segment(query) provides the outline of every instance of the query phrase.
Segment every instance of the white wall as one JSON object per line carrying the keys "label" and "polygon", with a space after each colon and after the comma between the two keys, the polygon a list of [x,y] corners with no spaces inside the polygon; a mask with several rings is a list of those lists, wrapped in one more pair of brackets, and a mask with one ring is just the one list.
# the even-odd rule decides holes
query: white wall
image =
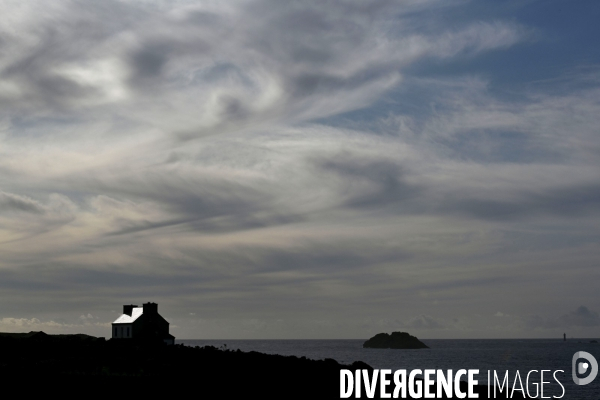
{"label": "white wall", "polygon": [[120,324],[116,325],[112,325],[112,338],[131,338],[133,329],[132,324]]}

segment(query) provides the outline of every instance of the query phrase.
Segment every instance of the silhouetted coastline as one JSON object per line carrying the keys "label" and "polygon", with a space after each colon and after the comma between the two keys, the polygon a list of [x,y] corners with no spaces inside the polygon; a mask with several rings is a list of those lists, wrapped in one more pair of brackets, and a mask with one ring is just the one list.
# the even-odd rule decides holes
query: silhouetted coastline
{"label": "silhouetted coastline", "polygon": [[[370,366],[360,361],[345,366],[332,359],[313,360],[302,357],[274,355],[207,346],[203,347],[178,345],[169,346],[159,341],[137,341],[129,339],[114,339],[106,340],[86,335],[49,335],[42,332],[31,332],[19,334],[0,333],[0,374],[7,392],[12,394],[23,393],[62,391],[69,398],[93,392],[94,397],[115,394],[147,395],[154,397],[160,393],[173,398],[210,395],[231,398],[302,398],[339,399],[341,369],[355,370],[359,369],[374,370]],[[479,385],[476,389],[482,399],[486,398],[487,387]],[[366,398],[364,389],[361,398]],[[466,382],[462,387],[466,391]]]}

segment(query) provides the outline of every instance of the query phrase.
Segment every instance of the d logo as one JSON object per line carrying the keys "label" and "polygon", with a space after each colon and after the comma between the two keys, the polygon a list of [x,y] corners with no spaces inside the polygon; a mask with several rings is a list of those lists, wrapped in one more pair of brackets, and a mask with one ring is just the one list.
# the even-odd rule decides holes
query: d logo
{"label": "d logo", "polygon": [[[595,358],[589,353],[582,351],[578,351],[580,352],[575,353],[572,359],[572,377],[575,384],[580,385],[586,385],[592,382],[596,377],[598,373],[598,364]],[[579,378],[578,375],[586,374],[585,373],[591,366],[591,370],[589,374],[586,378]],[[581,358],[587,360],[587,362],[583,362],[577,365],[577,361]]]}

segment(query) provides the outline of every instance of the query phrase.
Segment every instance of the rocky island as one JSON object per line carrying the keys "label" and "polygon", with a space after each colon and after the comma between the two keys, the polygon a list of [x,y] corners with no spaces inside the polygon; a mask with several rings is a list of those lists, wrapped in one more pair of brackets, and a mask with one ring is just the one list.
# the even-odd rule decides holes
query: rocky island
{"label": "rocky island", "polygon": [[430,348],[415,337],[406,332],[393,332],[391,335],[386,333],[380,333],[366,341],[363,345],[364,348],[395,349],[417,349]]}

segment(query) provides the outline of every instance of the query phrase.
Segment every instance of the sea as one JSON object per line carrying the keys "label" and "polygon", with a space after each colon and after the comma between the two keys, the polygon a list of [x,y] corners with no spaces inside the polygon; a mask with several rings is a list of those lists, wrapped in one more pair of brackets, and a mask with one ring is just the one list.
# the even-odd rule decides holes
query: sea
{"label": "sea", "polygon": [[[330,358],[347,365],[357,361],[362,361],[377,369],[399,370],[430,369],[440,370],[479,369],[479,374],[475,376],[479,384],[488,385],[488,372],[493,383],[495,371],[501,382],[508,370],[509,386],[519,388],[518,376],[521,380],[523,389],[528,389],[532,397],[538,388],[537,398],[542,398],[539,392],[541,374],[534,372],[530,373],[528,385],[526,380],[528,372],[546,370],[543,377],[544,385],[543,398],[559,398],[570,400],[600,400],[600,375],[588,385],[575,385],[572,376],[572,359],[575,353],[583,351],[591,354],[596,360],[600,360],[600,344],[593,339],[570,339],[566,341],[554,339],[440,339],[421,340],[431,348],[415,350],[381,349],[362,348],[364,340],[190,340],[175,341],[188,346],[214,346],[218,348],[302,357],[318,360]],[[584,377],[590,373],[591,365],[585,374],[579,377]]]}

